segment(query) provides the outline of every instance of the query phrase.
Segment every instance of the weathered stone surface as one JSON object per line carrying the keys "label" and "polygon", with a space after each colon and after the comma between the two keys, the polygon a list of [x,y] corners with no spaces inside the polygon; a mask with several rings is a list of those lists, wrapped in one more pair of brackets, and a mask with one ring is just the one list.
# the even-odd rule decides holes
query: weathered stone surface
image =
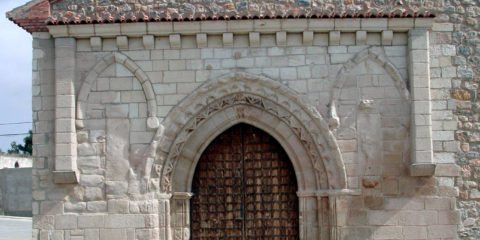
{"label": "weathered stone surface", "polygon": [[66,203],[65,204],[65,211],[70,212],[81,212],[85,211],[86,207],[87,204],[84,202],[68,202]]}
{"label": "weathered stone surface", "polygon": [[78,227],[83,229],[84,228],[103,228],[104,226],[104,216],[102,215],[86,215],[84,216],[78,216]]}
{"label": "weathered stone surface", "polygon": [[108,212],[111,213],[129,213],[129,200],[123,199],[120,199],[116,200],[109,200],[108,203]]}
{"label": "weathered stone surface", "polygon": [[93,187],[97,187],[102,185],[104,182],[104,177],[99,175],[81,175],[81,178],[80,183],[85,186]]}
{"label": "weathered stone surface", "polygon": [[[106,151],[106,181],[126,181],[127,174],[129,169],[129,129],[130,125],[128,120],[118,119],[114,119],[110,120],[107,120],[107,128]],[[107,189],[108,192],[108,186]]]}
{"label": "weathered stone surface", "polygon": [[102,188],[94,187],[86,187],[85,190],[85,200],[89,201],[93,201],[102,200],[104,199],[103,189]]}
{"label": "weathered stone surface", "polygon": [[100,232],[100,239],[111,240],[128,240],[127,238],[126,229],[101,229]]}
{"label": "weathered stone surface", "polygon": [[107,202],[105,201],[89,201],[86,206],[88,212],[97,213],[106,212],[107,210]]}
{"label": "weathered stone surface", "polygon": [[126,195],[128,187],[128,185],[126,182],[122,181],[106,181],[106,189],[107,199],[112,198],[124,198]]}

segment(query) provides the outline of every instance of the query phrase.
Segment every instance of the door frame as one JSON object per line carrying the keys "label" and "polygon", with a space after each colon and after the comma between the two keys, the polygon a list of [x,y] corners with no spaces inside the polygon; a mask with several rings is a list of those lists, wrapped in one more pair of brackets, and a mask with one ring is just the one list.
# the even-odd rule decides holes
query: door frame
{"label": "door frame", "polygon": [[[200,183],[199,180],[207,178],[214,179],[215,188],[221,187],[225,187],[225,191],[221,193],[214,190],[216,194],[212,195],[206,193],[200,194],[205,197],[217,196],[219,197],[226,196],[226,189],[232,187],[241,186],[240,189],[234,190],[229,196],[241,196],[241,204],[244,208],[243,212],[245,215],[241,217],[242,225],[235,225],[235,232],[241,229],[243,239],[248,239],[249,230],[258,230],[258,227],[248,224],[248,220],[256,220],[247,217],[247,212],[253,213],[248,207],[250,203],[257,205],[258,201],[249,201],[249,195],[261,196],[263,194],[267,194],[266,196],[288,197],[289,201],[294,201],[295,206],[288,207],[275,210],[271,209],[270,212],[273,216],[274,212],[288,210],[290,215],[286,220],[290,223],[294,220],[296,225],[291,228],[292,232],[288,235],[290,240],[293,236],[298,237],[299,233],[298,218],[299,218],[297,188],[295,172],[288,156],[284,150],[275,138],[260,129],[248,124],[241,123],[233,126],[227,129],[212,140],[202,153],[195,169],[192,183],[192,189],[199,189],[193,195],[191,199],[195,199],[195,195],[207,189],[206,183]],[[248,187],[247,179],[270,177],[277,177],[278,182],[277,186],[285,186],[289,188],[288,192],[278,192],[272,195],[268,195],[268,191],[264,193],[262,190],[253,190],[256,186],[247,191]],[[240,180],[241,184],[235,186],[230,184],[226,184],[225,178],[216,176],[210,175],[211,168],[208,166],[214,166],[222,162],[225,156],[224,154],[231,155],[233,159],[227,160],[232,168],[222,169],[232,174],[226,178],[235,181]],[[193,202],[190,202],[190,219],[193,225],[195,218],[194,212],[203,213],[207,214],[207,219],[214,217],[218,214],[230,212],[235,214],[242,210],[236,208],[231,211],[224,211],[211,214],[207,211],[201,211],[199,207],[195,208]],[[265,161],[269,161],[273,164],[267,168],[262,162],[262,172],[272,170],[277,170],[280,175],[273,175],[265,174],[258,175],[246,174],[250,170],[256,171],[258,166],[253,167],[254,164]],[[276,157],[265,159],[259,156],[247,155],[254,152],[263,155],[263,153],[270,153],[275,155]],[[197,198],[196,203],[209,205],[214,203],[202,202]],[[233,174],[235,169],[241,169],[241,175]],[[248,145],[254,143],[255,149],[248,150]],[[222,204],[227,202],[216,202],[216,204]],[[197,230],[206,229],[199,226]],[[286,170],[285,175],[279,173]],[[229,229],[231,228],[222,228],[220,231]],[[231,149],[225,152],[223,148]],[[241,146],[241,148],[231,147],[233,146]],[[195,230],[191,229],[191,236]],[[202,168],[198,165],[204,163]],[[271,220],[265,219],[261,221],[269,221]],[[223,232],[228,236],[229,232]],[[258,150],[256,147],[263,147]]]}
{"label": "door frame", "polygon": [[166,197],[159,199],[161,210],[170,209],[160,214],[160,231],[161,239],[190,239],[189,202],[192,180],[197,162],[204,150],[213,139],[230,127],[239,123],[245,123],[261,129],[277,140],[290,158],[297,178],[299,203],[299,235],[300,240],[313,239],[336,239],[337,233],[342,224],[336,217],[345,208],[335,208],[336,201],[346,195],[359,194],[347,188],[345,166],[337,143],[327,123],[313,105],[306,99],[287,87],[273,80],[260,76],[239,72],[235,72],[205,83],[192,93],[171,111],[162,123],[164,128],[159,129],[153,145],[158,147],[154,168],[158,169],[160,193]]}

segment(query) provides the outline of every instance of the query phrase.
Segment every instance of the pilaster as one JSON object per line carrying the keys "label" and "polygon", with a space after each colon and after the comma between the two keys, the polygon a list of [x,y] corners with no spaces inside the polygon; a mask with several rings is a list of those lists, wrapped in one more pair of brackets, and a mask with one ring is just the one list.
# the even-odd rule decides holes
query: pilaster
{"label": "pilaster", "polygon": [[56,38],[55,41],[55,166],[53,174],[55,183],[77,183],[79,178],[78,174],[76,161],[77,155],[75,127],[75,94],[74,90],[75,70],[75,64],[76,38]]}
{"label": "pilaster", "polygon": [[429,57],[429,31],[425,29],[413,29],[409,31],[408,49],[409,55],[409,73],[411,97],[411,117],[412,163],[410,167],[410,172],[411,176],[432,176],[435,172],[436,166],[433,161],[432,127],[431,114],[430,74]]}

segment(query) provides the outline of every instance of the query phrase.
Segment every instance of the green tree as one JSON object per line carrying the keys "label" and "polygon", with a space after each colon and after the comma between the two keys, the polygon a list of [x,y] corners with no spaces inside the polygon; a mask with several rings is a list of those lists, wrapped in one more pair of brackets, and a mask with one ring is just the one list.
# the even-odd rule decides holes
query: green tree
{"label": "green tree", "polygon": [[24,144],[17,144],[14,140],[11,144],[11,148],[6,152],[9,154],[19,154],[32,155],[32,132],[33,131],[29,130],[29,135],[23,139]]}

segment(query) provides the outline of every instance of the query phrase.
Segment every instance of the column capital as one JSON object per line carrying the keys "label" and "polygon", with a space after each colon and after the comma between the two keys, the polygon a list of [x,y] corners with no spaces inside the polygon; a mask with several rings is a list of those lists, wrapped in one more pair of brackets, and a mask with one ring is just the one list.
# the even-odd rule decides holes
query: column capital
{"label": "column capital", "polygon": [[191,198],[194,194],[189,192],[174,192],[172,195],[172,199],[181,200],[186,200]]}

